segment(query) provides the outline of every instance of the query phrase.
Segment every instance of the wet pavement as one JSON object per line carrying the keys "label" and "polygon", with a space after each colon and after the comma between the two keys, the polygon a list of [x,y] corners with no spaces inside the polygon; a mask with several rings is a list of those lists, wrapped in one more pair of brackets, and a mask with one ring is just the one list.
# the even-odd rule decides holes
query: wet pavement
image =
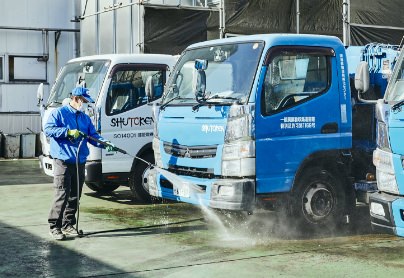
{"label": "wet pavement", "polygon": [[98,195],[85,187],[81,203],[79,228],[84,230],[85,236],[81,238],[70,238],[64,241],[53,241],[48,234],[47,216],[52,198],[52,179],[42,173],[37,160],[0,160],[0,277],[278,277],[404,277],[404,239],[388,235],[371,233],[366,207],[360,207],[354,221],[354,225],[321,231],[311,235],[301,235],[289,227],[274,213],[260,211],[251,216],[246,216],[236,221],[232,216],[219,215],[185,204],[157,201],[153,204],[142,204],[132,200],[129,189],[124,187],[109,195]]}

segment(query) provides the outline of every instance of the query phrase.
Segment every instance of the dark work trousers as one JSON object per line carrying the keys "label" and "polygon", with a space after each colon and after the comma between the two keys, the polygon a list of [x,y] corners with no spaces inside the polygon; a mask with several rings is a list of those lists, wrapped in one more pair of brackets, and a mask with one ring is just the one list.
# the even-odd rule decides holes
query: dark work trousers
{"label": "dark work trousers", "polygon": [[[48,218],[48,222],[50,226],[50,229],[59,228],[63,228],[70,224],[71,225],[76,225],[76,219],[75,214],[77,210],[77,173],[76,164],[67,164],[63,161],[58,159],[54,159],[53,162],[54,183],[53,184],[55,191],[53,203]],[[79,197],[81,194],[85,176],[85,164],[79,164]]]}

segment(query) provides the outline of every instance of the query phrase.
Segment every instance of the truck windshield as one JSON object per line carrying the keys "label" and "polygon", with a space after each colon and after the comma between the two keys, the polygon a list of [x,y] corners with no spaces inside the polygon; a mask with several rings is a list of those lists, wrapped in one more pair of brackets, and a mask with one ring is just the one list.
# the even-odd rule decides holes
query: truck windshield
{"label": "truck windshield", "polygon": [[69,98],[73,88],[84,82],[89,91],[90,95],[95,101],[98,95],[107,71],[110,61],[106,60],[99,60],[95,61],[85,61],[70,63],[63,67],[51,91],[48,101],[48,106],[53,106],[60,105],[65,98]]}
{"label": "truck windshield", "polygon": [[195,59],[208,61],[205,71],[206,77],[206,98],[214,97],[216,103],[221,98],[225,101],[233,100],[237,99],[240,102],[245,102],[249,96],[264,44],[263,42],[246,42],[244,43],[217,45],[194,49],[186,51],[181,58],[176,69],[169,82],[162,103],[163,104],[187,103],[192,104],[196,103],[195,96],[192,87],[193,80],[195,72]]}
{"label": "truck windshield", "polygon": [[394,67],[395,68],[393,74],[390,79],[389,82],[388,86],[386,90],[385,99],[385,101],[390,102],[404,101],[404,56],[402,52],[402,54]]}

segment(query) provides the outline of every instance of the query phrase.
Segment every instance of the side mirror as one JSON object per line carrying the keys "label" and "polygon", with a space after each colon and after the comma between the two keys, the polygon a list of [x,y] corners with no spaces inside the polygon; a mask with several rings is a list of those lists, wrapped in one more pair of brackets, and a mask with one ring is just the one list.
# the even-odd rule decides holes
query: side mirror
{"label": "side mirror", "polygon": [[86,87],[85,77],[85,73],[83,68],[83,73],[79,73],[77,78],[76,87]]}
{"label": "side mirror", "polygon": [[205,97],[206,87],[206,75],[205,70],[207,69],[208,65],[208,60],[196,59],[195,62],[194,68],[195,68],[193,81],[192,84],[192,88],[195,96],[198,101],[199,97],[203,98]]}
{"label": "side mirror", "polygon": [[378,101],[374,100],[369,100],[363,99],[361,95],[368,91],[369,87],[369,70],[368,63],[364,61],[363,61],[358,64],[355,75],[355,88],[358,92],[358,98],[361,102],[368,103],[375,103]]}
{"label": "side mirror", "polygon": [[197,99],[200,97],[203,98],[205,97],[206,87],[206,74],[204,70],[197,70],[194,75],[193,82],[192,86],[194,94]]}
{"label": "side mirror", "polygon": [[37,89],[37,93],[38,105],[41,105],[39,104],[43,101],[44,91],[44,87],[43,89],[44,84],[42,83],[41,82]]}
{"label": "side mirror", "polygon": [[145,86],[145,90],[146,96],[147,96],[149,100],[153,100],[155,95],[154,90],[153,80],[152,76],[149,76],[146,81]]}
{"label": "side mirror", "polygon": [[208,60],[196,59],[195,62],[194,68],[197,70],[206,70],[208,66]]}
{"label": "side mirror", "polygon": [[369,72],[368,63],[364,61],[363,61],[358,64],[355,75],[355,87],[359,92],[363,93],[367,91],[369,87]]}

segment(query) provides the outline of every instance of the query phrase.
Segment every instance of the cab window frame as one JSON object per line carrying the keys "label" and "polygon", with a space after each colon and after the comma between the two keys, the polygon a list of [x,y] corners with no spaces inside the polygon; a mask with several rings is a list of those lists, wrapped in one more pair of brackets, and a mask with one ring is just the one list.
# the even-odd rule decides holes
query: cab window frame
{"label": "cab window frame", "polygon": [[[108,86],[108,89],[106,94],[106,98],[105,113],[108,116],[112,116],[121,114],[127,112],[145,105],[149,102],[161,98],[163,95],[163,89],[166,82],[167,76],[168,66],[164,64],[116,64],[111,70],[108,77],[111,80]],[[131,71],[135,72],[136,71],[140,72],[147,71],[161,71],[162,81],[161,80],[162,90],[161,94],[156,97],[152,100],[148,100],[144,103],[142,102],[123,110],[122,109],[117,111],[112,111],[111,94],[111,87],[115,83],[113,83],[112,79],[118,72],[122,72],[127,70],[127,72]],[[117,83],[125,87],[124,83],[128,83],[127,86],[128,88],[131,87],[135,90],[135,87],[132,82],[134,82],[134,78],[133,78],[130,85],[128,82]],[[143,82],[143,87],[145,86],[145,82]]]}
{"label": "cab window frame", "polygon": [[[261,114],[264,116],[268,116],[280,113],[286,110],[288,110],[320,96],[328,92],[332,83],[332,58],[335,57],[335,52],[332,48],[324,47],[289,46],[277,46],[269,49],[265,57],[263,65],[267,67],[261,89]],[[324,88],[318,91],[306,92],[302,91],[302,96],[307,96],[284,107],[279,107],[282,102],[280,100],[279,106],[274,110],[270,110],[267,108],[270,100],[268,92],[264,92],[270,88],[266,88],[266,82],[271,69],[271,66],[275,58],[282,56],[296,56],[301,56],[314,57],[321,58],[325,57],[325,63],[326,71],[325,69],[326,80]],[[290,94],[293,98],[298,95]],[[307,78],[307,68],[305,79]]]}

